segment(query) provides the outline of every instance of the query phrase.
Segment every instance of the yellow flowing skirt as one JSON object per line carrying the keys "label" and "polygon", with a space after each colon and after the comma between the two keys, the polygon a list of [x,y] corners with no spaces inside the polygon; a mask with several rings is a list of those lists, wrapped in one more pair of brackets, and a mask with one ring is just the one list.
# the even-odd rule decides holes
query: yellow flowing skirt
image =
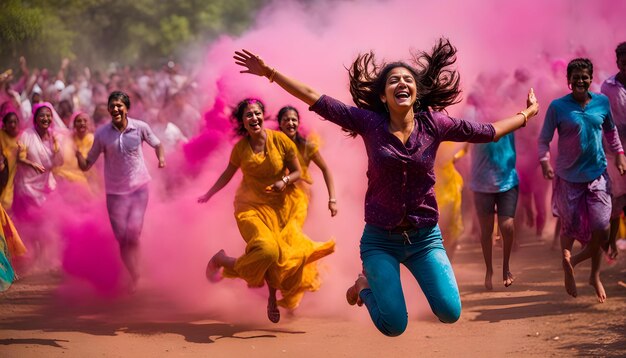
{"label": "yellow flowing skirt", "polygon": [[278,301],[278,305],[290,309],[297,307],[306,291],[317,291],[321,285],[316,261],[334,252],[335,244],[333,240],[318,242],[313,241],[301,230],[308,206],[308,198],[301,189],[293,188],[281,205],[267,205],[255,203],[235,203],[235,218],[241,234],[247,244],[244,254],[237,259],[233,269],[224,269],[223,277],[242,278],[252,287],[262,287],[266,280],[270,286],[280,291],[283,298]]}

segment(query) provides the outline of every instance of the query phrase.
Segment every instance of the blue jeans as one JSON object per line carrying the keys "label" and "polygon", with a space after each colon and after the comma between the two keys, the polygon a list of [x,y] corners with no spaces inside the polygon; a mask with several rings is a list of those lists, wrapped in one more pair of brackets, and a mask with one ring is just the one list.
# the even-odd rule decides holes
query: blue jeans
{"label": "blue jeans", "polygon": [[451,265],[444,249],[440,230],[438,225],[426,228],[409,230],[405,234],[392,232],[366,223],[360,245],[360,253],[366,277],[371,288],[360,291],[360,297],[368,309],[372,320],[380,332],[388,336],[398,336],[405,331],[408,319],[407,310],[400,279],[400,263],[406,266],[416,279],[425,295],[434,314],[444,323],[454,323],[460,317],[461,305],[458,287]]}

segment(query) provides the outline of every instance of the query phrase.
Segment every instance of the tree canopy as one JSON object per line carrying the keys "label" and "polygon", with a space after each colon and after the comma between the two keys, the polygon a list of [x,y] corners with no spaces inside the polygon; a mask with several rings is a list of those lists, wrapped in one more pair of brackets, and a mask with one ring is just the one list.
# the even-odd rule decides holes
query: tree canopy
{"label": "tree canopy", "polygon": [[193,45],[205,43],[221,34],[238,34],[247,29],[257,11],[269,0],[197,0],[175,1],[151,0],[55,0],[51,1],[39,0],[24,1],[20,0],[3,0],[0,5],[0,68],[17,67],[19,56],[25,56],[30,66],[56,68],[64,57],[94,66],[104,66],[114,61],[126,65],[158,65],[171,58],[175,59],[181,56],[181,51]]}

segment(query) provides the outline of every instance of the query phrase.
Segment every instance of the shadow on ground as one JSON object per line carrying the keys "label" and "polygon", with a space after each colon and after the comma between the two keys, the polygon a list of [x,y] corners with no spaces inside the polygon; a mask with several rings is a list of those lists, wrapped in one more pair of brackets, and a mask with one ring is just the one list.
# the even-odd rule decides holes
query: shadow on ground
{"label": "shadow on ground", "polygon": [[[0,311],[5,307],[14,306],[14,310],[28,312],[24,314],[13,312],[0,319],[0,330],[6,330],[58,332],[76,332],[99,336],[115,336],[121,333],[144,335],[175,334],[182,336],[187,342],[198,343],[213,343],[217,340],[226,338],[243,339],[276,338],[277,334],[303,334],[307,332],[284,329],[275,329],[253,324],[230,324],[211,319],[211,313],[181,314],[156,322],[153,317],[165,317],[166,313],[153,312],[156,308],[168,307],[168,303],[151,292],[140,292],[134,296],[106,302],[89,302],[77,305],[69,304],[56,296],[50,287],[58,283],[45,280],[38,276],[25,278],[21,289],[17,284],[14,290],[4,293],[0,298]],[[64,348],[60,343],[69,341],[58,339],[38,339],[34,338],[18,339],[0,339],[0,345],[11,345],[15,344],[38,345]],[[40,307],[33,311],[30,307]]]}

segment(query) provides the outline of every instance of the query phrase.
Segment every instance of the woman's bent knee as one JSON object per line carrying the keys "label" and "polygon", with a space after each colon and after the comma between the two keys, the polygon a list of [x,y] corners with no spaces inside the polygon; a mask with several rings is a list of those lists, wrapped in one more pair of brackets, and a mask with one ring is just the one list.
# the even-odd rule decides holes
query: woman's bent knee
{"label": "woman's bent knee", "polygon": [[461,306],[460,302],[457,304],[452,304],[445,307],[434,312],[439,319],[443,323],[455,323],[460,318],[461,310]]}
{"label": "woman's bent knee", "polygon": [[405,316],[404,319],[400,319],[386,320],[377,326],[380,332],[387,336],[391,337],[395,337],[401,335],[405,331],[407,327],[408,321]]}

